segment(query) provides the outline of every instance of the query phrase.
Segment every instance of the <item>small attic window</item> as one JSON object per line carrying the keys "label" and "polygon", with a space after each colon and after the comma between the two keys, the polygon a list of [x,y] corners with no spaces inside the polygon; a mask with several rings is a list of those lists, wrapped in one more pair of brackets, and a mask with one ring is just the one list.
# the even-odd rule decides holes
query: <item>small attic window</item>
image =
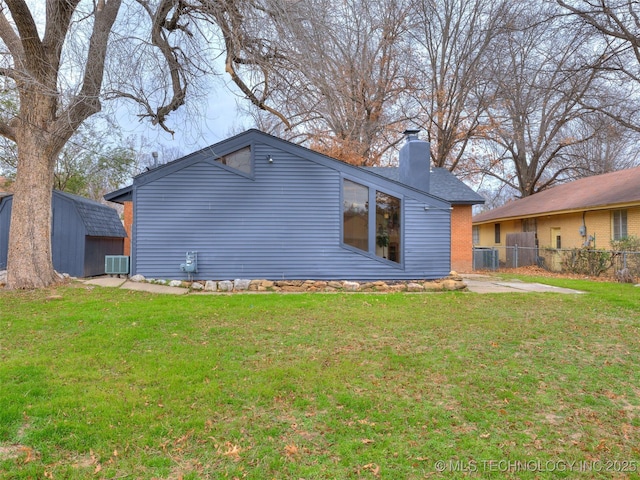
{"label": "small attic window", "polygon": [[229,167],[240,171],[248,174],[252,174],[251,147],[246,147],[242,149],[216,159],[219,162]]}

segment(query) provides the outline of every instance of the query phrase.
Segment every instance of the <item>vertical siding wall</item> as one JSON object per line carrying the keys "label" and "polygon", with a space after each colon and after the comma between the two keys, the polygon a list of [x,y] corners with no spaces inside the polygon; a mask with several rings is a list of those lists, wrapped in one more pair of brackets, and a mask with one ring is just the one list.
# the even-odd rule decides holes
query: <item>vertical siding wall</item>
{"label": "vertical siding wall", "polygon": [[[449,212],[424,211],[424,204],[405,197],[404,244],[405,253],[404,268],[341,247],[341,177],[338,171],[261,144],[253,145],[255,179],[250,179],[202,161],[137,188],[135,193],[134,272],[155,278],[186,278],[179,268],[187,251],[198,251],[198,278],[215,280],[241,278],[296,279],[383,279],[438,278],[449,272]],[[273,163],[266,162],[267,155],[273,156]]]}
{"label": "vertical siding wall", "polygon": [[52,201],[53,216],[52,229],[52,256],[54,269],[61,273],[68,273],[73,276],[81,277],[84,276],[84,268],[85,240],[86,230],[80,218],[72,201],[54,194]]}
{"label": "vertical siding wall", "polygon": [[[73,205],[70,201],[54,195],[52,201],[53,216],[52,229],[52,257],[54,269],[62,273],[68,273],[73,276],[83,276],[84,241],[85,229]],[[12,202],[12,198],[1,203],[0,210],[0,270],[6,269],[8,248],[8,240]]]}

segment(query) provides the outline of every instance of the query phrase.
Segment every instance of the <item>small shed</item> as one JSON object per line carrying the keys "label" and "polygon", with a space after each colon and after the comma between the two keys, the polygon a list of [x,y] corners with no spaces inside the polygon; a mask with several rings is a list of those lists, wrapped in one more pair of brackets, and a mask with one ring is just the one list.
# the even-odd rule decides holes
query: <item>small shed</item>
{"label": "small shed", "polygon": [[[77,277],[87,277],[105,274],[105,255],[122,255],[126,233],[116,210],[86,198],[59,191],[54,191],[52,201],[52,257],[55,271]],[[0,197],[0,270],[6,269],[7,264],[8,242],[13,195]]]}

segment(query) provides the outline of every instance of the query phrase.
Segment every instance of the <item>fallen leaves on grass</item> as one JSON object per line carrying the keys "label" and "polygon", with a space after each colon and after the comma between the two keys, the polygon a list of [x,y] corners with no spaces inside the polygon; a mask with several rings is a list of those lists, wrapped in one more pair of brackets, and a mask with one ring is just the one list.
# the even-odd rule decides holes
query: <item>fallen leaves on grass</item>
{"label": "fallen leaves on grass", "polygon": [[240,452],[243,450],[237,445],[235,445],[230,442],[226,442],[225,445],[226,450],[222,453],[223,455],[232,458],[235,462],[240,461],[241,457],[240,456]]}
{"label": "fallen leaves on grass", "polygon": [[374,476],[378,477],[380,473],[380,466],[376,464],[372,463],[365,465],[361,468],[364,470],[367,470],[371,472]]}
{"label": "fallen leaves on grass", "polygon": [[299,452],[299,451],[298,447],[294,444],[290,444],[285,446],[284,451],[285,451],[285,455],[290,458],[296,456]]}

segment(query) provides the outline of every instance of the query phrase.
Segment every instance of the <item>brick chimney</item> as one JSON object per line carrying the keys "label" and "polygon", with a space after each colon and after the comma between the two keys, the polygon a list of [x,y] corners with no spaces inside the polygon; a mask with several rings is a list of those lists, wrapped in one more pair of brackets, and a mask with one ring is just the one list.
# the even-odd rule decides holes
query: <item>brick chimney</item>
{"label": "brick chimney", "polygon": [[399,153],[399,180],[405,184],[429,193],[430,171],[430,146],[429,142],[419,139],[418,134],[421,130],[406,130],[404,133],[406,140]]}

